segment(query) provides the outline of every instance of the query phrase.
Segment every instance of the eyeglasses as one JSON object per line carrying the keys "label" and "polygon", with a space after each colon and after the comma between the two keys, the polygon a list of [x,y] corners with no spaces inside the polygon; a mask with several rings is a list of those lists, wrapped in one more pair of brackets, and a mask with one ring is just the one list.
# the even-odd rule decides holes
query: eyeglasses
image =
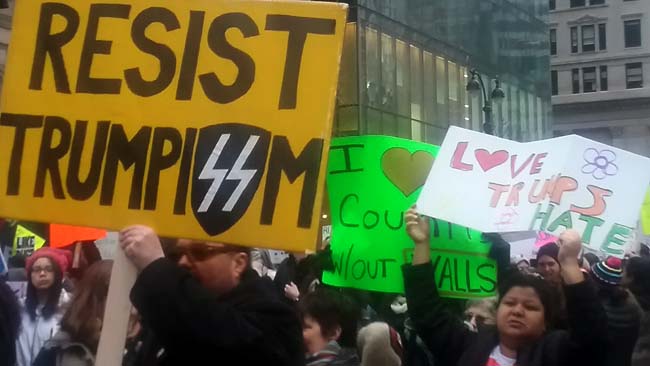
{"label": "eyeglasses", "polygon": [[38,267],[34,266],[36,267],[32,267],[31,272],[31,273],[35,274],[39,274],[42,272],[48,273],[52,273],[54,272],[54,268],[52,266]]}
{"label": "eyeglasses", "polygon": [[206,243],[194,243],[187,245],[181,245],[177,247],[180,253],[187,256],[189,260],[193,262],[202,261],[219,254],[242,252],[240,248],[226,245],[227,246],[219,246],[213,245]]}

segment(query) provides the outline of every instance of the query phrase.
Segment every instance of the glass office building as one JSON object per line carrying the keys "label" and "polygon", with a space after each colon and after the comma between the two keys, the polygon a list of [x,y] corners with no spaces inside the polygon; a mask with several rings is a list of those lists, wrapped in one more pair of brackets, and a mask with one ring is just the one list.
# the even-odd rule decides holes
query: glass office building
{"label": "glass office building", "polygon": [[335,135],[379,134],[397,136],[437,144],[441,143],[450,124],[481,131],[484,120],[482,93],[467,93],[465,86],[471,76],[468,70],[475,69],[482,75],[488,95],[495,85],[491,80],[498,77],[505,95],[503,103],[494,105],[493,122],[496,135],[515,140],[529,141],[550,137],[550,67],[547,0],[360,0],[347,2],[350,8],[341,72],[335,128]]}

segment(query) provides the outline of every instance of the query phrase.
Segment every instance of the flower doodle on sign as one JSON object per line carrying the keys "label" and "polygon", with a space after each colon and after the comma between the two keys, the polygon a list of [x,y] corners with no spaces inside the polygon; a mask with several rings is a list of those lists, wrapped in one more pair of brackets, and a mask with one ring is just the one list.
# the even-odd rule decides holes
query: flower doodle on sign
{"label": "flower doodle on sign", "polygon": [[604,179],[608,176],[615,176],[618,172],[618,167],[614,162],[616,159],[616,154],[612,151],[607,149],[599,151],[594,148],[587,148],[582,156],[587,163],[582,168],[582,172],[585,174],[591,174],[596,179],[600,180]]}

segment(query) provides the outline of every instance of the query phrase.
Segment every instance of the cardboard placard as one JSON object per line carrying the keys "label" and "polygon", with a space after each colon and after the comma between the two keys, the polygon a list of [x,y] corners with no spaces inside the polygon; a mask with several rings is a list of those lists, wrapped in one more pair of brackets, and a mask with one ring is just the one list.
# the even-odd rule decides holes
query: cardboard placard
{"label": "cardboard placard", "polygon": [[86,227],[73,226],[69,225],[51,224],[49,233],[50,235],[50,247],[59,248],[67,246],[80,241],[94,241],[106,237],[107,232],[104,230]]}
{"label": "cardboard placard", "polygon": [[648,235],[650,235],[650,188],[646,193],[644,201],[642,205],[641,214],[641,222],[643,233],[643,234]]}
{"label": "cardboard placard", "polygon": [[32,254],[35,251],[41,248],[46,243],[45,239],[39,236],[28,229],[21,225],[16,225],[16,231],[14,237],[12,251],[12,255],[16,255],[18,254],[28,256]]}
{"label": "cardboard placard", "polygon": [[[403,139],[385,136],[360,136],[333,139],[329,159],[327,184],[330,201],[332,224],[331,246],[335,268],[334,272],[323,272],[323,282],[330,285],[393,293],[404,293],[401,265],[412,261],[413,245],[405,230],[404,213],[416,200],[425,181],[439,148],[435,146]],[[436,219],[431,221],[432,239],[432,261],[435,268],[437,285],[442,296],[464,298],[492,296],[496,289],[496,263],[488,257],[490,246],[484,242],[479,232]]]}
{"label": "cardboard placard", "polygon": [[587,249],[621,257],[628,241],[632,240],[642,202],[650,180],[650,159],[575,135],[527,143],[521,143],[451,126],[418,201],[421,213],[486,232],[505,232],[529,230],[540,230],[557,236],[563,231],[570,228],[579,231]]}
{"label": "cardboard placard", "polygon": [[150,225],[161,235],[292,250],[313,249],[318,236],[320,207],[335,100],[347,5],[334,3],[203,0],[174,1],[154,0],[112,0],[99,2],[83,0],[35,0],[16,3],[1,102],[0,135],[0,216],[119,230],[131,224]]}

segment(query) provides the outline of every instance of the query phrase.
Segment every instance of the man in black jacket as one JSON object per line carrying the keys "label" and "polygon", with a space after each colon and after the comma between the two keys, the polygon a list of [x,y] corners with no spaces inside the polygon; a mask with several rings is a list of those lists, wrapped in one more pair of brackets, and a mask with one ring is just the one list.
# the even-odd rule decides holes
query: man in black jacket
{"label": "man in black jacket", "polygon": [[150,228],[142,226],[132,226],[120,232],[120,245],[128,257],[141,271],[131,293],[131,300],[141,315],[143,324],[153,330],[157,339],[164,348],[163,365],[199,365],[208,364],[231,365],[272,365],[283,366],[304,365],[304,356],[301,325],[299,319],[292,309],[282,301],[269,278],[260,278],[251,268],[248,248],[180,239],[176,244],[183,254],[178,266],[164,257],[160,241],[155,232]]}

